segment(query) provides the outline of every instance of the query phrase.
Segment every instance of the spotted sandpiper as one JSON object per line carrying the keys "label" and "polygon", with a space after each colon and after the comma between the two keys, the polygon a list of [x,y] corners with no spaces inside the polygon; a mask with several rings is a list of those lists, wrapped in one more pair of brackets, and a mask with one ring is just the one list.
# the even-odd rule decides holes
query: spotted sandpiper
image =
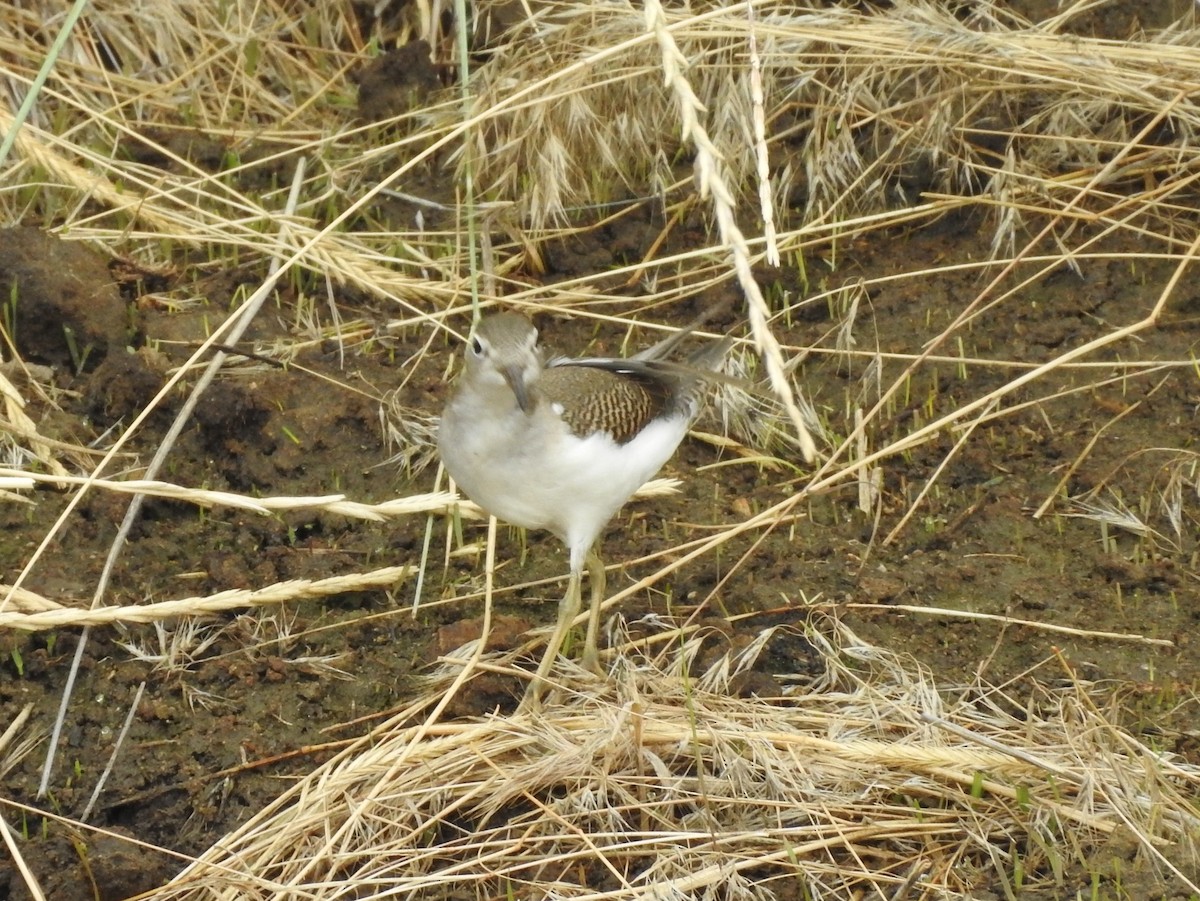
{"label": "spotted sandpiper", "polygon": [[446,470],[465,494],[493,516],[519,526],[549,530],[566,544],[570,558],[569,586],[560,604],[558,621],[531,688],[536,699],[581,605],[581,576],[586,563],[593,591],[582,664],[600,674],[597,643],[601,606],[605,593],[605,571],[596,548],[601,532],[620,507],[670,458],[686,433],[701,402],[705,373],[715,367],[730,346],[729,338],[705,348],[680,365],[662,359],[689,330],[678,333],[631,359],[597,358],[543,360],[537,343],[538,331],[527,317],[507,311],[482,318],[466,345],[464,371],[444,408],[439,431],[439,451]]}

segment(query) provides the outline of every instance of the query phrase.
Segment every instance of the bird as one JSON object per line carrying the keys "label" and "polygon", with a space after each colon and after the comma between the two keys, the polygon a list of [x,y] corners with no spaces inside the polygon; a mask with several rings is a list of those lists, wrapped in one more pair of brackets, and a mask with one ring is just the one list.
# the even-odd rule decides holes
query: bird
{"label": "bird", "polygon": [[597,643],[601,606],[605,596],[605,569],[597,546],[604,528],[628,499],[667,462],[686,435],[703,398],[705,384],[733,341],[722,338],[678,364],[663,359],[704,318],[631,358],[544,358],[534,324],[522,314],[505,311],[481,317],[465,345],[463,370],[442,411],[437,445],[445,469],[461,491],[489,514],[520,527],[548,530],[567,546],[570,570],[567,590],[559,605],[558,620],[530,688],[536,701],[582,603],[582,574],[586,565],[591,582],[591,604],[581,664],[601,676]]}

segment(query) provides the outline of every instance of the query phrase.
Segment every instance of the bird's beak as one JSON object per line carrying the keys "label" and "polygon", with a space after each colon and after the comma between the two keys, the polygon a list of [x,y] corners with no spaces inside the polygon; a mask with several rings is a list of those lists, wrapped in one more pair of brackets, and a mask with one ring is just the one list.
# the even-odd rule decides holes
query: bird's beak
{"label": "bird's beak", "polygon": [[512,391],[519,407],[524,413],[530,413],[531,399],[526,384],[524,367],[516,365],[502,367],[502,374]]}

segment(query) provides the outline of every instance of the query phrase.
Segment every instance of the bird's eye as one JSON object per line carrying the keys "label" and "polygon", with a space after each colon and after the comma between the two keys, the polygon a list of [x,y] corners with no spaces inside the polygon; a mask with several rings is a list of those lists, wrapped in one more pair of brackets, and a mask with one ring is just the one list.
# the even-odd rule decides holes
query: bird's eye
{"label": "bird's eye", "polygon": [[472,338],[470,346],[472,353],[476,356],[482,356],[483,352],[483,346],[478,338]]}

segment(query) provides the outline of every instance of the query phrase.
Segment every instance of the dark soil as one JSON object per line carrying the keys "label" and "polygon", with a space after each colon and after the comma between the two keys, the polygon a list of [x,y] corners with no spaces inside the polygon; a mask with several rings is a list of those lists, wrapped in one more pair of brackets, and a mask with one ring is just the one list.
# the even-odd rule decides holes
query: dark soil
{"label": "dark soil", "polygon": [[[1100,382],[1098,371],[1063,371],[1054,381],[1063,394],[982,427],[953,457],[913,519],[890,545],[880,543],[959,440],[953,433],[884,464],[884,511],[879,525],[859,511],[850,486],[812,499],[800,524],[743,537],[623,606],[627,618],[704,602],[713,617],[758,611],[760,623],[803,618],[805,600],[833,604],[864,639],[914,656],[949,687],[976,680],[1086,680],[1104,685],[1123,725],[1199,764],[1196,696],[1200,665],[1190,645],[1200,612],[1194,497],[1177,535],[1160,510],[1176,459],[1198,450],[1200,387],[1194,368],[1176,367],[1071,394],[1069,388]],[[45,743],[3,777],[8,799],[78,818],[108,758],[140,683],[147,681],[126,744],[89,822],[186,855],[199,853],[278,794],[282,782],[307,771],[363,726],[340,725],[394,709],[413,696],[412,675],[478,631],[476,604],[444,603],[411,614],[412,586],[389,592],[356,593],[252,616],[213,619],[214,644],[165,672],[130,652],[128,644],[159,651],[153,627],[91,631],[46,799],[35,800]],[[160,477],[175,483],[266,496],[341,494],[368,503],[432,489],[432,469],[409,481],[391,464],[380,425],[381,396],[399,384],[404,405],[434,414],[441,407],[451,346],[439,337],[431,354],[417,355],[429,335],[414,328],[344,356],[335,342],[305,344],[286,368],[237,359],[205,397]],[[0,299],[19,284],[16,341],[26,362],[53,367],[54,399],[39,399],[12,371],[44,436],[82,446],[136,415],[228,309],[240,284],[258,285],[262,271],[149,273],[101,259],[79,245],[22,228],[0,236]],[[373,524],[328,514],[268,516],[151,500],[121,558],[106,604],[132,604],[418,563],[427,524],[418,518]],[[1169,263],[1111,259],[1052,274],[994,310],[968,334],[973,343],[943,353],[1033,363],[1146,316],[1173,271]],[[632,560],[784,499],[783,477],[745,464],[696,473],[722,457],[708,444],[689,439],[665,470],[686,480],[679,496],[622,510],[603,542],[607,561]],[[22,850],[50,898],[120,899],[154,887],[180,868],[181,860],[110,838],[78,835],[31,811],[23,819],[9,807],[4,819],[28,837]],[[873,289],[856,325],[860,348],[911,354],[948,323],[983,285],[976,274],[944,272],[934,278],[889,281]],[[843,249],[836,260],[809,261],[828,286],[989,256],[990,224],[970,214]],[[60,601],[86,607],[128,500],[92,490],[50,543],[24,587]],[[34,729],[50,728],[80,633],[0,633],[0,721],[32,704]],[[925,365],[890,414],[884,443],[1013,377],[1009,370],[947,364]],[[26,504],[1,505],[0,568],[11,577],[23,568],[70,498],[47,485]],[[1155,331],[1115,349],[1110,359],[1194,360],[1200,353],[1200,294],[1188,288]],[[804,368],[801,383],[836,434],[848,434],[846,397],[858,395],[861,374],[836,354],[815,354]],[[565,555],[553,537],[501,531],[501,587],[566,573]],[[1160,531],[1159,537],[1133,535],[1065,515],[1058,483],[1069,472],[1065,495],[1119,496]],[[507,594],[494,642],[514,645],[527,626],[552,621],[560,583]],[[619,353],[625,334],[546,316],[537,322],[550,346],[575,352]],[[455,556],[443,571],[445,527],[434,533],[427,600],[467,594],[482,567],[477,556]],[[1170,641],[1170,646],[1076,636],[982,620],[896,611],[896,605],[935,607]],[[790,346],[830,345],[831,310],[823,303],[801,305],[775,331]],[[117,466],[135,473],[150,458],[184,395],[176,392],[151,416]],[[597,231],[548,257],[565,272],[611,253],[617,236]],[[189,281],[206,302],[181,312],[146,299],[150,288]],[[282,315],[262,315],[241,348],[295,339]],[[1102,33],[1125,33],[1151,4],[1131,3],[1094,23]],[[369,299],[342,296],[343,316],[375,321],[383,315]],[[0,862],[0,897],[28,898],[16,870]],[[498,683],[479,707],[511,704],[521,686]],[[793,276],[763,270],[762,282],[799,294]],[[680,325],[714,297],[666,313]],[[615,588],[652,570],[633,568],[609,578]],[[1110,239],[1103,251],[1138,253],[1130,239]],[[620,226],[654,236],[660,223],[649,220]],[[406,98],[436,88],[426,72]],[[887,362],[881,384],[889,385],[904,365]],[[1040,519],[1032,513],[1058,491],[1060,500]]]}

